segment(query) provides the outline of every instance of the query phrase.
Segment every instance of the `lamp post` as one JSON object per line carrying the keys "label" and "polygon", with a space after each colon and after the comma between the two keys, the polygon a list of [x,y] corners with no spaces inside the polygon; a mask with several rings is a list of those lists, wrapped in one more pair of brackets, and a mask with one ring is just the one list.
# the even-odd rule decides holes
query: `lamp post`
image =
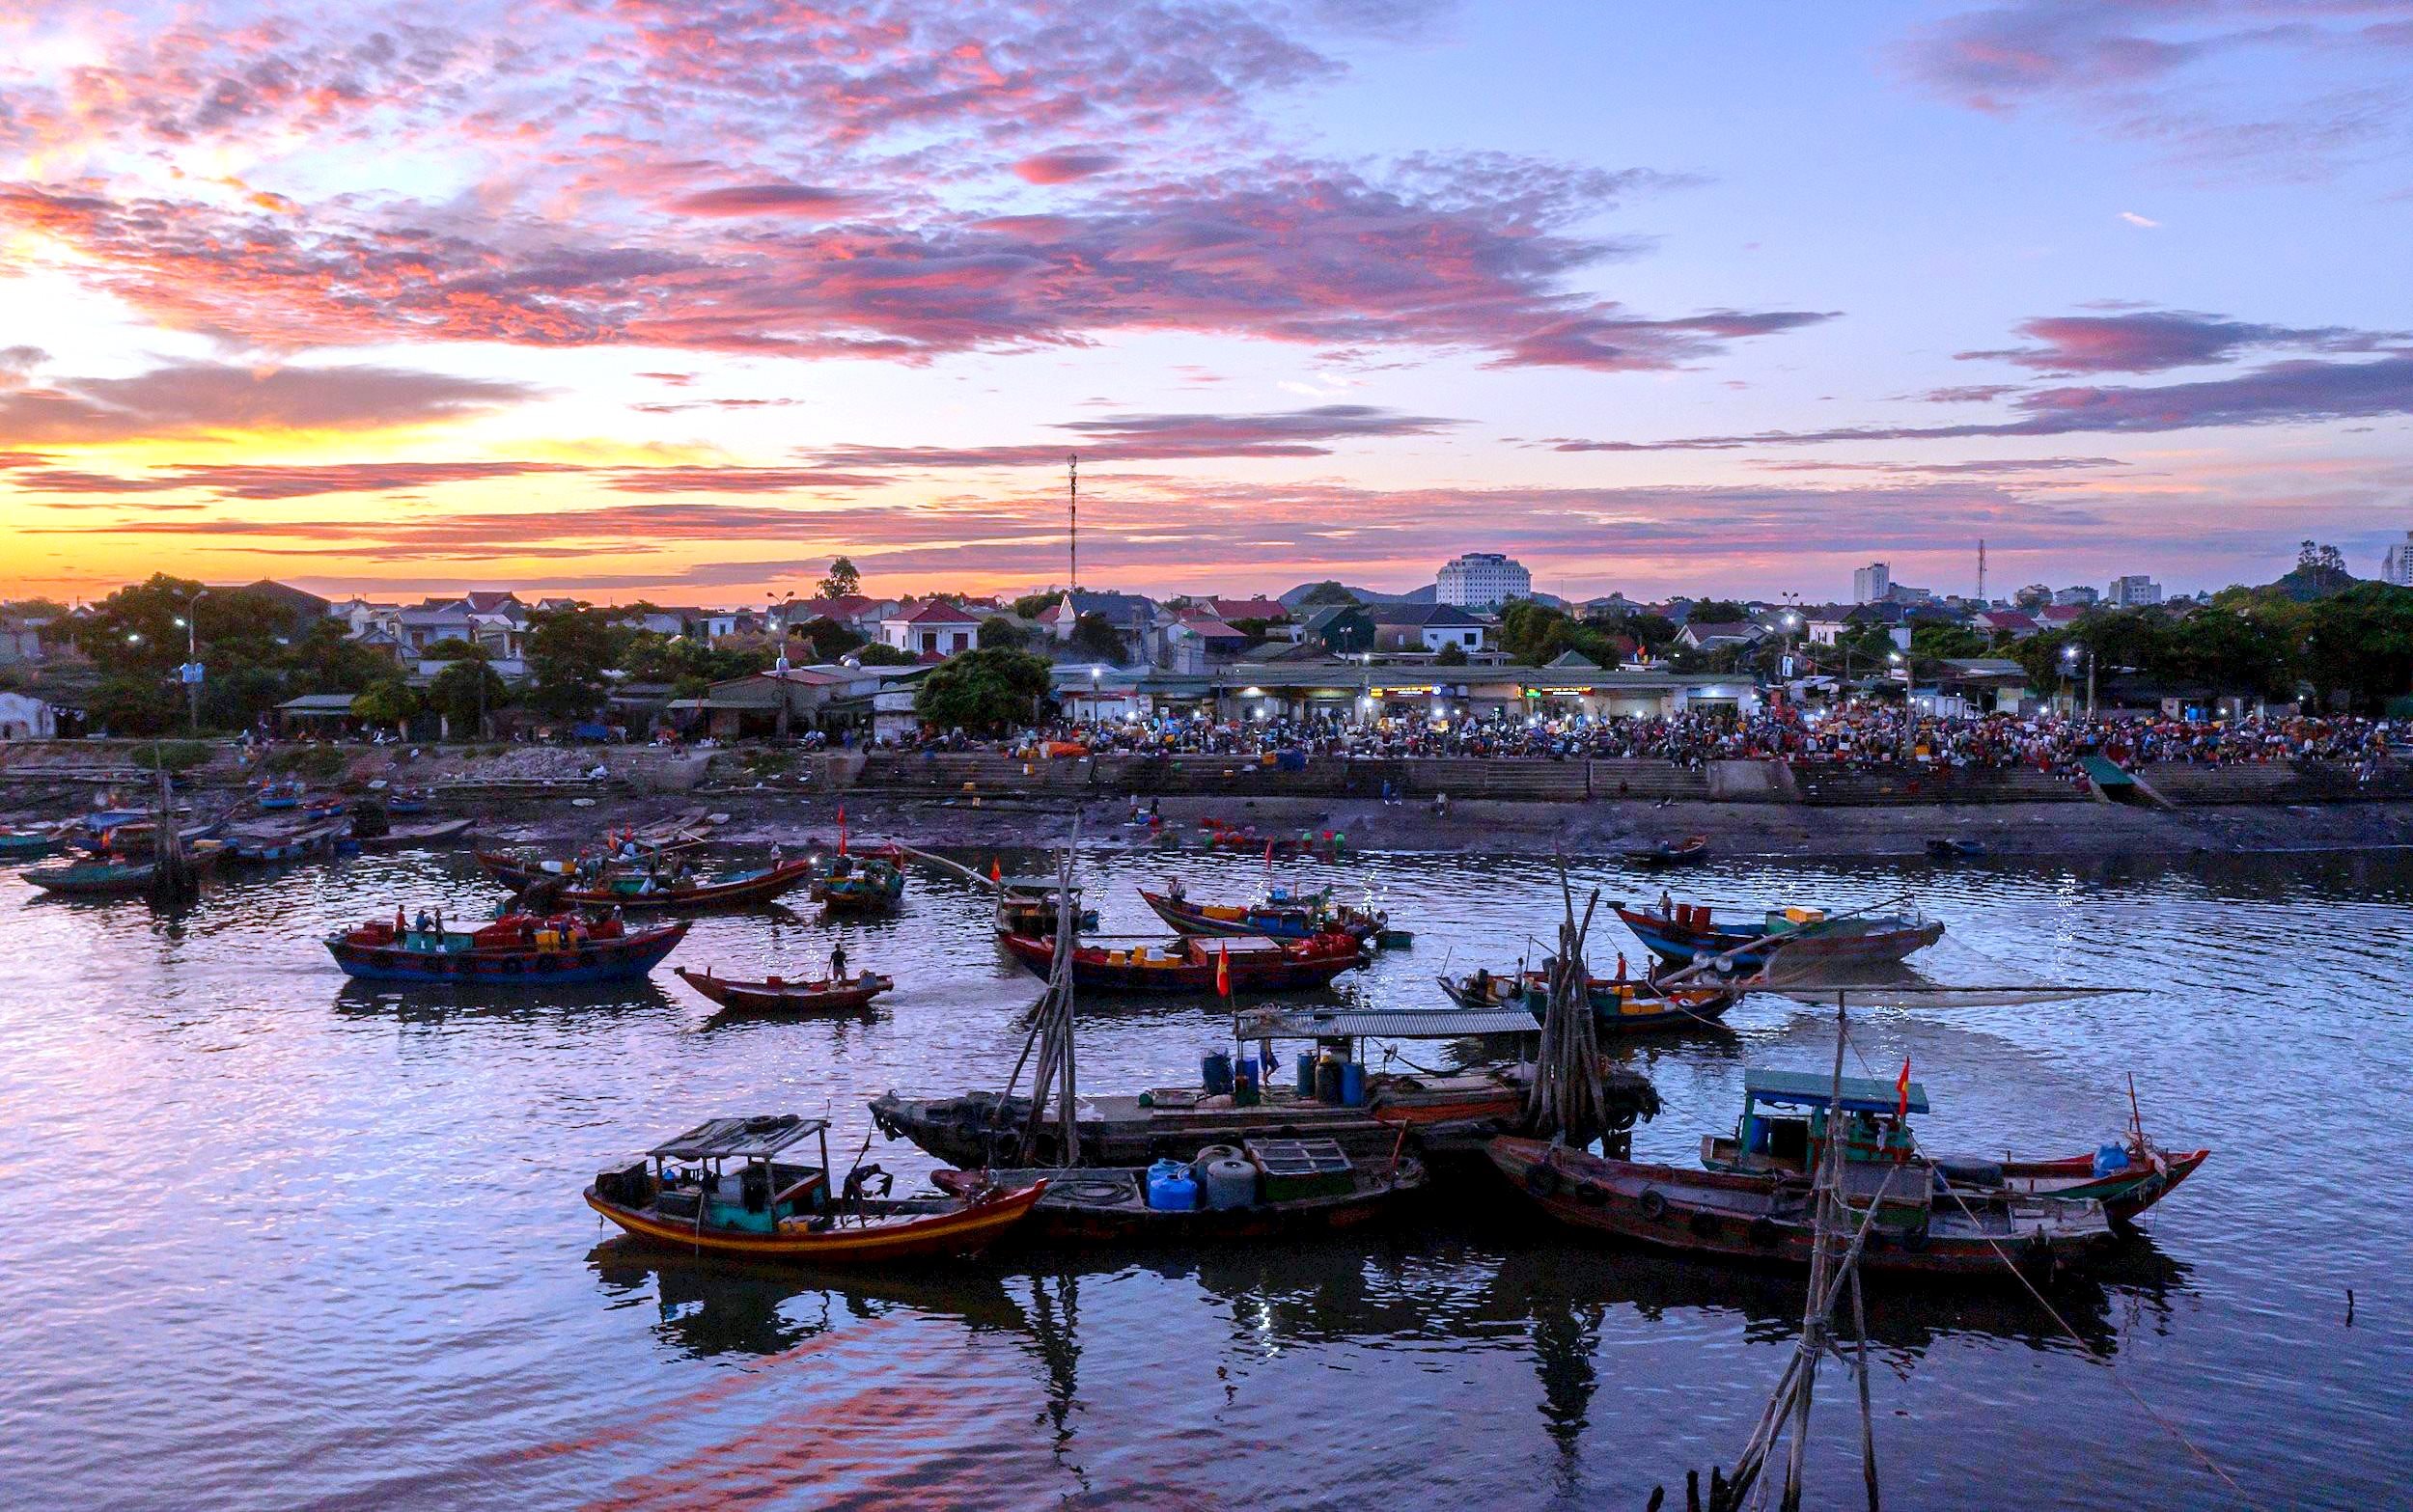
{"label": "lamp post", "polygon": [[186,614],[176,621],[188,632],[188,662],[179,673],[187,692],[188,713],[188,734],[198,734],[198,700],[201,687],[201,666],[198,659],[197,639],[197,604],[208,595],[210,590],[205,587],[197,590],[186,598]]}

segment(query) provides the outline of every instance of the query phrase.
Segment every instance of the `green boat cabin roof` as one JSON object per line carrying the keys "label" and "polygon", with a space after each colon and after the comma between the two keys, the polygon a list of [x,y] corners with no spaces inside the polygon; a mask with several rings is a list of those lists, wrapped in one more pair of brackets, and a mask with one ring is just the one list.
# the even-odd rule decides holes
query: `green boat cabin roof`
{"label": "green boat cabin roof", "polygon": [[732,1159],[771,1159],[791,1145],[827,1130],[827,1120],[791,1114],[769,1117],[730,1117],[708,1120],[647,1151],[649,1157],[677,1160]]}
{"label": "green boat cabin roof", "polygon": [[[1747,1100],[1770,1104],[1824,1107],[1828,1104],[1835,1088],[1831,1073],[1788,1071],[1753,1068],[1746,1071],[1745,1086]],[[1901,1103],[1895,1083],[1877,1079],[1846,1077],[1842,1079],[1842,1106],[1846,1112],[1894,1113]],[[1930,1109],[1922,1084],[1913,1081],[1908,1088],[1908,1113],[1927,1113]]]}

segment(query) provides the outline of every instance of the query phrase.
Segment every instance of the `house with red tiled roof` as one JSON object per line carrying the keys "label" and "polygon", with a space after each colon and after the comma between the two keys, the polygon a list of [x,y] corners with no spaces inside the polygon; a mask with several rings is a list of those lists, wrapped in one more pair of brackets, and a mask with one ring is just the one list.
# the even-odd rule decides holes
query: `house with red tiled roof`
{"label": "house with red tiled roof", "polygon": [[2064,628],[2074,623],[2088,613],[2091,606],[2072,604],[2055,604],[2042,607],[2037,612],[2036,618],[2043,628]]}
{"label": "house with red tiled roof", "polygon": [[881,640],[892,647],[928,659],[941,659],[977,647],[981,620],[954,604],[934,598],[881,621]]}
{"label": "house with red tiled roof", "polygon": [[1971,626],[1981,633],[1989,635],[2007,633],[2014,639],[2025,639],[2037,633],[2040,627],[2036,619],[2023,610],[1983,610],[1972,617]]}
{"label": "house with red tiled roof", "polygon": [[1205,600],[1201,606],[1216,619],[1229,623],[1245,619],[1272,620],[1286,619],[1290,613],[1280,602],[1261,596],[1248,599],[1215,597]]}

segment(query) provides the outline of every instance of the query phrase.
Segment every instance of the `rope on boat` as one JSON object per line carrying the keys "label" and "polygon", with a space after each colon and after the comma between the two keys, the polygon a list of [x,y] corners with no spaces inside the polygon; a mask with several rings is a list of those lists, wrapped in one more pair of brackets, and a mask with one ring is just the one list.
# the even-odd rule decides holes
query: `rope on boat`
{"label": "rope on boat", "polygon": [[[2099,1353],[2061,1313],[1984,1228],[1959,1191],[1948,1181],[1943,1188],[1971,1223],[1989,1251],[2005,1266],[2044,1313],[2079,1347],[2083,1357],[2103,1366],[2116,1386],[2143,1412],[2245,1504],[2260,1511],[2261,1504],[2249,1495],[2232,1475],[2129,1383],[2110,1357]],[[1866,1074],[1872,1080],[1882,1080],[1846,1032],[1845,1039]]]}

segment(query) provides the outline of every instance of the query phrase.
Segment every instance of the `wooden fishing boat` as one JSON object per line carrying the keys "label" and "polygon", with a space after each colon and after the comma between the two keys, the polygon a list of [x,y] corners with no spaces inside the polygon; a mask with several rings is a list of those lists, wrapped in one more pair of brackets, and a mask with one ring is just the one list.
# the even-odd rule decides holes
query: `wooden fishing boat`
{"label": "wooden fishing boat", "polygon": [[1300,940],[1336,929],[1367,942],[1387,931],[1387,915],[1331,903],[1329,893],[1295,894],[1275,891],[1262,899],[1244,905],[1200,903],[1170,893],[1155,893],[1142,887],[1139,894],[1160,918],[1181,934],[1204,936],[1260,936],[1280,940]]}
{"label": "wooden fishing boat", "polygon": [[230,830],[226,847],[230,860],[249,864],[273,864],[288,863],[332,853],[347,832],[347,824],[337,819],[319,823],[266,827],[246,827]]}
{"label": "wooden fishing boat", "polygon": [[[1367,964],[1371,952],[1361,940],[1333,930],[1300,941],[1285,942],[1259,937],[1178,938],[1169,944],[1078,944],[1072,951],[1071,968],[1075,986],[1105,991],[1212,994],[1218,992],[1218,971],[1226,972],[1232,993],[1307,990],[1326,986],[1341,974]],[[1053,938],[1008,933],[998,937],[1007,950],[1042,978],[1050,975],[1056,949]]]}
{"label": "wooden fishing boat", "polygon": [[[1425,1168],[1412,1157],[1354,1162],[1332,1140],[1248,1140],[1234,1145],[1209,1146],[1186,1163],[1169,1160],[1148,1167],[938,1171],[931,1180],[940,1190],[965,1197],[1047,1181],[1047,1190],[1013,1234],[1013,1241],[1075,1248],[1218,1244],[1303,1237],[1361,1228],[1396,1214],[1403,1201],[1426,1187]],[[1192,1200],[1176,1206],[1165,1194],[1187,1192]]]}
{"label": "wooden fishing boat", "polygon": [[675,974],[708,1000],[730,1009],[752,1013],[807,1015],[855,1012],[867,1015],[874,999],[895,987],[892,978],[866,971],[850,978],[790,981],[776,976],[759,980],[718,977],[709,967],[700,973],[681,967],[673,969]]}
{"label": "wooden fishing boat", "polygon": [[625,980],[643,977],[682,940],[692,921],[680,920],[631,932],[610,920],[592,923],[571,914],[541,918],[514,913],[474,931],[397,931],[392,921],[378,921],[327,935],[324,943],[345,974],[363,979],[414,983],[534,987]]}
{"label": "wooden fishing boat", "polygon": [[[969,1196],[896,1197],[887,1195],[892,1179],[875,1167],[856,1168],[832,1192],[825,1120],[790,1115],[709,1120],[648,1151],[644,1159],[599,1174],[583,1195],[588,1205],[634,1237],[702,1253],[816,1265],[876,1265],[976,1253],[1023,1222],[1049,1186],[1044,1177]],[[781,1158],[807,1138],[819,1141],[818,1166]]]}
{"label": "wooden fishing boat", "polygon": [[[1387,1158],[1405,1148],[1456,1169],[1470,1164],[1488,1172],[1483,1142],[1522,1113],[1533,1078],[1529,1057],[1510,1054],[1506,1042],[1534,1043],[1539,1027],[1524,1012],[1262,1007],[1235,1014],[1234,1037],[1271,1060],[1277,1041],[1311,1041],[1305,1073],[1282,1076],[1265,1066],[1253,1086],[1221,1090],[1207,1085],[1205,1064],[1198,1085],[1151,1086],[1133,1093],[1081,1095],[1077,1127],[1080,1166],[1134,1167],[1164,1158],[1191,1159],[1206,1147],[1260,1139],[1329,1139],[1357,1160]],[[1031,1160],[1062,1164],[1054,1121],[1040,1124],[1029,1157],[1014,1152],[1031,1113],[1030,1099],[976,1090],[955,1097],[909,1097],[891,1091],[871,1103],[874,1121],[888,1137],[905,1139],[941,1160],[965,1168]],[[1366,1063],[1369,1041],[1476,1041],[1497,1058],[1444,1072],[1386,1071]],[[1646,1076],[1604,1060],[1603,1083],[1613,1124],[1621,1132],[1659,1112],[1657,1092]],[[1363,1067],[1351,1103],[1349,1078],[1320,1081],[1326,1052]]]}
{"label": "wooden fishing boat", "polygon": [[[1488,1145],[1493,1164],[1551,1218],[1572,1228],[1686,1254],[1798,1267],[1810,1264],[1815,1240],[1811,1186],[1805,1179],[1705,1170],[1612,1159],[1526,1138],[1501,1137]],[[1847,1222],[1856,1227],[1872,1203],[1877,1209],[1860,1263],[1871,1271],[2011,1279],[2007,1259],[2034,1278],[2090,1263],[2116,1244],[2109,1217],[2100,1203],[2008,1194],[1943,1194],[1928,1164],[1911,1158],[1844,1166]]]}
{"label": "wooden fishing boat", "polygon": [[435,823],[389,828],[380,835],[352,838],[349,843],[363,851],[380,851],[440,844],[464,838],[477,822],[474,818],[461,818]]}
{"label": "wooden fishing boat", "polygon": [[1983,841],[1969,838],[1931,838],[1926,842],[1929,855],[1939,859],[1955,859],[1983,857],[1987,854],[1987,847]]}
{"label": "wooden fishing boat", "polygon": [[430,805],[430,795],[426,789],[395,789],[386,794],[385,807],[391,814],[414,814],[427,811]]}
{"label": "wooden fishing boat", "polygon": [[1653,845],[1627,849],[1622,853],[1628,863],[1649,868],[1693,865],[1706,860],[1710,853],[1710,842],[1706,835],[1696,834],[1678,841],[1662,841]]}
{"label": "wooden fishing boat", "polygon": [[[1607,1032],[1639,1032],[1666,1029],[1699,1028],[1716,1023],[1739,1001],[1740,993],[1719,986],[1681,986],[1665,989],[1646,980],[1594,978],[1588,985],[1595,1026]],[[1497,974],[1480,971],[1460,976],[1443,976],[1437,978],[1445,994],[1461,1007],[1476,1008],[1512,1005],[1524,1008],[1539,1020],[1548,1001],[1548,976],[1541,971]]]}
{"label": "wooden fishing boat", "polygon": [[1650,950],[1670,964],[1681,965],[1733,952],[1732,965],[1739,971],[1762,971],[1780,945],[1789,963],[1812,961],[1831,965],[1864,965],[1899,962],[1942,938],[1944,924],[1913,914],[1863,914],[1833,918],[1819,910],[1801,908],[1770,910],[1758,919],[1719,921],[1707,905],[1674,904],[1666,909],[1634,909],[1613,902],[1615,912]]}
{"label": "wooden fishing boat", "polygon": [[[138,862],[98,859],[54,866],[27,868],[22,874],[26,881],[50,893],[70,895],[139,895],[152,892],[156,872],[156,861]],[[189,848],[187,861],[196,876],[208,873],[221,858],[222,850],[215,841],[201,841]]]}
{"label": "wooden fishing boat", "polygon": [[295,809],[302,804],[305,793],[304,783],[294,780],[269,782],[262,786],[256,804],[261,810],[273,811]]}
{"label": "wooden fishing boat", "polygon": [[[1929,1157],[1936,1174],[1954,1187],[1980,1193],[2100,1201],[2113,1223],[2125,1224],[2174,1189],[2208,1158],[2209,1150],[2164,1151],[2144,1135],[2139,1118],[2123,1141],[2107,1143],[2091,1154],[2038,1160]],[[1733,1136],[1704,1136],[1701,1161],[1710,1170],[1806,1177],[1826,1150],[1833,1084],[1830,1075],[1754,1068],[1746,1071],[1743,1109]],[[1904,1117],[1930,1112],[1924,1086],[1844,1077],[1841,1101],[1846,1162],[1874,1161],[1910,1148]]]}
{"label": "wooden fishing boat", "polygon": [[768,901],[809,883],[815,870],[811,861],[800,860],[717,881],[661,882],[652,875],[624,872],[610,873],[592,883],[580,886],[545,874],[538,880],[559,886],[553,895],[560,903],[584,907],[679,913],[745,906]]}
{"label": "wooden fishing boat", "polygon": [[[1056,879],[1049,877],[993,877],[992,882],[997,891],[994,912],[994,926],[999,933],[1040,937],[1051,937],[1056,928],[1059,912]],[[1096,911],[1081,905],[1079,887],[1071,889],[1076,930],[1088,933],[1096,930],[1100,921]]]}
{"label": "wooden fishing boat", "polygon": [[60,833],[54,829],[32,829],[12,828],[0,830],[0,860],[39,858],[47,854],[60,842]]}
{"label": "wooden fishing boat", "polygon": [[811,896],[829,910],[840,912],[873,912],[893,908],[901,897],[905,886],[902,868],[882,860],[843,855],[833,858],[826,867],[814,867],[811,863],[799,863],[813,871]]}
{"label": "wooden fishing boat", "polygon": [[1254,825],[1236,825],[1212,817],[1204,817],[1198,822],[1208,849],[1262,852],[1271,858],[1294,858],[1325,855],[1338,856],[1340,848],[1337,838],[1332,833],[1285,837],[1261,834]]}

